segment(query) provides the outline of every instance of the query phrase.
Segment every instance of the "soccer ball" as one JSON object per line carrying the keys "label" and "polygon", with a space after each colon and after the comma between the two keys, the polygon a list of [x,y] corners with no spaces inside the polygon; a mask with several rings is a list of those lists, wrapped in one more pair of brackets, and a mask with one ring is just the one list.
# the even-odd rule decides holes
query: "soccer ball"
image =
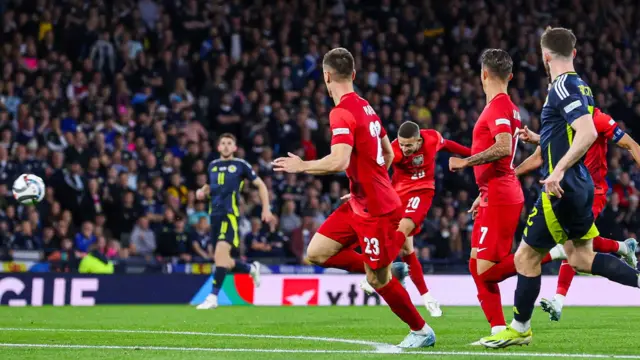
{"label": "soccer ball", "polygon": [[15,199],[21,203],[27,205],[34,205],[42,201],[45,195],[45,190],[46,190],[44,182],[40,177],[32,174],[22,174],[13,182],[12,191]]}

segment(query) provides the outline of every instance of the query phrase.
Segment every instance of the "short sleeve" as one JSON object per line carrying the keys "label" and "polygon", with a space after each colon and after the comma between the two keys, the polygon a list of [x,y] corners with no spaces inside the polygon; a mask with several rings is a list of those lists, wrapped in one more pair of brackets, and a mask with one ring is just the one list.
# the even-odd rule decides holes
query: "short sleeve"
{"label": "short sleeve", "polygon": [[330,113],[329,117],[332,136],[331,145],[342,144],[353,146],[354,144],[355,119],[350,112],[342,108],[334,108]]}
{"label": "short sleeve", "polygon": [[494,138],[501,133],[507,133],[511,135],[512,131],[512,124],[510,118],[503,112],[496,111],[491,113],[493,116],[488,117],[487,124],[491,134]]}
{"label": "short sleeve", "polygon": [[557,83],[554,86],[553,90],[557,99],[557,108],[568,124],[572,124],[576,120],[582,116],[590,114],[589,105],[585,96],[584,97],[576,84],[566,82],[566,76],[559,79]]}
{"label": "short sleeve", "polygon": [[256,180],[258,176],[257,175],[250,164],[247,162],[243,160],[241,160],[240,165],[242,168],[242,172],[245,178],[251,181],[252,181]]}
{"label": "short sleeve", "polygon": [[625,135],[625,132],[617,125],[616,121],[607,114],[603,113],[598,109],[595,109],[593,116],[594,124],[599,135],[601,135],[610,140],[616,143]]}

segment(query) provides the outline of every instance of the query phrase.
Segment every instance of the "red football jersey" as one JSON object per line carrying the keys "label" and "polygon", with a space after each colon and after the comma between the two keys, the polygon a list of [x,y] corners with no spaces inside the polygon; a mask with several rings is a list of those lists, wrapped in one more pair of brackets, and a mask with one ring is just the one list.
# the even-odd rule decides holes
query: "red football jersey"
{"label": "red football jersey", "polygon": [[625,134],[617,125],[617,124],[609,115],[602,112],[596,108],[593,114],[593,119],[598,135],[598,137],[587,152],[585,156],[584,163],[592,177],[594,185],[594,194],[603,195],[608,191],[608,185],[606,181],[606,177],[608,169],[607,162],[607,146],[608,140],[619,141]]}
{"label": "red football jersey", "polygon": [[435,189],[435,159],[437,152],[443,149],[464,156],[470,156],[470,149],[463,146],[452,141],[444,139],[440,133],[435,130],[430,129],[426,130],[419,130],[423,141],[422,147],[413,154],[409,156],[404,156],[397,139],[391,143],[394,152],[392,184],[397,192],[402,197],[411,191],[427,189]]}
{"label": "red football jersey", "polygon": [[346,172],[350,182],[350,188],[351,198],[349,202],[354,212],[361,216],[378,216],[394,212],[401,204],[400,199],[391,184],[385,163],[382,150],[382,140],[386,135],[386,130],[382,127],[380,119],[367,101],[354,92],[342,96],[339,103],[330,113],[330,125],[332,132],[332,145],[343,143],[353,147],[349,165]]}
{"label": "red football jersey", "polygon": [[515,174],[513,165],[517,144],[517,139],[514,135],[516,130],[521,127],[520,117],[518,108],[513,104],[507,94],[502,93],[493,98],[485,107],[473,129],[471,153],[476,154],[484,151],[495,143],[495,137],[499,134],[505,132],[513,137],[512,155],[486,164],[474,166],[474,173],[481,197],[481,206],[487,206],[488,201],[493,205],[506,205],[524,202],[524,198],[520,183]]}

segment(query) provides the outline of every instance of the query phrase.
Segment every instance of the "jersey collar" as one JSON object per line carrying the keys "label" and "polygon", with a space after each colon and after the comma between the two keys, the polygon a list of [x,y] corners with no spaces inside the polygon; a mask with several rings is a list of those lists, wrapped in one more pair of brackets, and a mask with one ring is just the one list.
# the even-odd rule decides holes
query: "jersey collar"
{"label": "jersey collar", "polygon": [[354,91],[352,92],[350,92],[345,94],[340,98],[340,102],[342,102],[345,98],[350,97],[358,94]]}
{"label": "jersey collar", "polygon": [[565,72],[560,74],[553,80],[552,84],[556,84],[555,83],[561,76],[566,74],[567,75],[576,75],[578,74],[574,71],[567,71],[569,72]]}

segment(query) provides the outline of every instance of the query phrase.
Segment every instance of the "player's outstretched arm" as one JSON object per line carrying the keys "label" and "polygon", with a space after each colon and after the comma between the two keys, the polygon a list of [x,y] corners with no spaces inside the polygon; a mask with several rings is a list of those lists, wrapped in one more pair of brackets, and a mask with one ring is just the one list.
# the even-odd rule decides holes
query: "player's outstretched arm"
{"label": "player's outstretched arm", "polygon": [[517,167],[516,166],[515,172],[516,176],[520,176],[528,173],[542,166],[543,162],[542,154],[540,145],[538,146],[533,154],[526,159]]}
{"label": "player's outstretched arm", "polygon": [[386,168],[389,169],[395,157],[393,148],[392,147],[387,135],[385,135],[381,140],[381,144]]}
{"label": "player's outstretched arm", "polygon": [[495,135],[495,143],[490,147],[484,151],[463,159],[452,157],[450,159],[449,166],[451,171],[461,170],[468,167],[486,164],[511,155],[512,138],[511,133],[503,132]]}
{"label": "player's outstretched arm", "polygon": [[628,150],[631,154],[637,164],[640,168],[640,146],[632,137],[625,133],[623,136],[617,143],[618,146]]}
{"label": "player's outstretched arm", "polygon": [[201,188],[197,190],[196,191],[196,199],[199,200],[204,200],[206,196],[210,195],[210,187],[207,183],[207,185],[205,185]]}
{"label": "player's outstretched arm", "polygon": [[471,156],[471,149],[454,141],[446,139],[443,139],[443,142],[442,149],[451,153],[462,156],[467,157]]}
{"label": "player's outstretched arm", "polygon": [[339,143],[331,146],[331,153],[319,160],[308,161],[304,161],[295,154],[289,153],[287,157],[282,157],[277,159],[272,162],[275,171],[294,173],[304,172],[315,175],[319,175],[335,173],[345,171],[348,167],[352,150],[352,146],[344,143]]}
{"label": "player's outstretched arm", "polygon": [[570,124],[575,131],[573,142],[569,149],[556,165],[554,171],[560,171],[564,173],[567,169],[574,165],[577,161],[583,157],[596,139],[598,135],[591,114],[586,114],[581,116]]}
{"label": "player's outstretched arm", "polygon": [[251,183],[257,187],[262,207],[262,212],[261,217],[264,222],[270,223],[275,220],[270,208],[269,192],[266,185],[263,180],[259,176]]}

